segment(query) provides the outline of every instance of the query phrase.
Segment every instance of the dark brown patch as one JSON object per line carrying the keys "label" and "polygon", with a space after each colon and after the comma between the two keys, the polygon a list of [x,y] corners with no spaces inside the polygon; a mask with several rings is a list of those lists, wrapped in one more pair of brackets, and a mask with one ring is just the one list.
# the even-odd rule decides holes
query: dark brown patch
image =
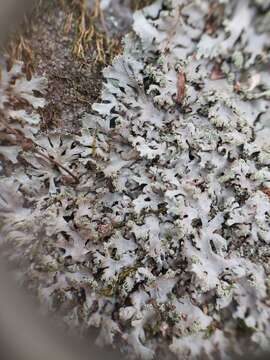
{"label": "dark brown patch", "polygon": [[[81,124],[80,120],[83,114],[90,111],[93,103],[99,101],[102,83],[102,69],[110,63],[115,55],[121,51],[120,40],[122,35],[112,39],[106,37],[99,18],[95,22],[95,32],[92,38],[84,42],[83,57],[76,56],[74,49],[78,40],[81,22],[80,1],[62,0],[43,0],[38,5],[24,25],[20,28],[20,34],[13,34],[8,47],[11,66],[13,60],[24,60],[26,75],[30,78],[33,72],[40,76],[45,76],[48,81],[48,88],[45,96],[47,101],[45,108],[40,110],[42,121],[41,129],[45,131],[60,129],[66,132],[78,132]],[[90,9],[87,20],[93,15]],[[100,61],[102,51],[103,61]]]}
{"label": "dark brown patch", "polygon": [[186,92],[186,87],[185,89],[186,81],[186,76],[183,70],[180,69],[178,74],[177,89],[177,103],[181,105],[182,105],[185,98]]}

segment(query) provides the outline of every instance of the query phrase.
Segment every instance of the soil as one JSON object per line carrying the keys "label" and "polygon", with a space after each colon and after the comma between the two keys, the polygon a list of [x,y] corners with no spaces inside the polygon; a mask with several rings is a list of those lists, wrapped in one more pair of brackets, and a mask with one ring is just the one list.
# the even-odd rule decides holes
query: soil
{"label": "soil", "polygon": [[[85,9],[86,15],[86,28],[89,24],[89,20],[93,13],[96,0],[46,0],[41,0],[28,18],[11,43],[15,47],[22,37],[31,53],[31,67],[36,75],[43,75],[48,81],[48,89],[46,94],[47,106],[41,110],[42,130],[46,132],[57,131],[72,133],[78,133],[80,126],[80,119],[85,112],[90,112],[92,104],[98,101],[100,97],[102,81],[102,71],[105,66],[109,65],[114,57],[121,52],[121,39],[131,28],[132,11],[148,4],[152,0],[112,0],[113,6],[109,6],[100,18],[96,19],[94,24],[96,33],[93,38],[83,43],[83,56],[78,56],[74,50],[80,34],[80,24],[83,4],[87,5]],[[99,60],[97,46],[99,40],[104,54],[104,61]]]}
{"label": "soil", "polygon": [[90,110],[92,104],[99,99],[102,80],[101,74],[103,66],[95,61],[95,52],[91,51],[87,51],[84,59],[77,58],[73,53],[77,21],[74,20],[68,33],[64,31],[70,9],[68,7],[63,8],[58,0],[47,3],[44,0],[35,13],[30,26],[26,34],[26,39],[30,45],[33,55],[35,72],[40,75],[44,75],[48,80],[47,105],[41,112],[42,118],[42,126],[43,130],[60,128],[69,132],[78,130],[80,122],[80,118],[83,112]]}

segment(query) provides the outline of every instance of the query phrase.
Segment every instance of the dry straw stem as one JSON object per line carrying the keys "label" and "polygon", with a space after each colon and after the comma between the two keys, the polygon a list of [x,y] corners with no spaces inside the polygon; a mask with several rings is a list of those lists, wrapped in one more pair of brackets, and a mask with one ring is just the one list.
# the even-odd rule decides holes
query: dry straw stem
{"label": "dry straw stem", "polygon": [[33,58],[34,58],[32,50],[29,42],[25,39],[23,35],[15,33],[11,38],[9,43],[4,51],[7,55],[7,70],[10,71],[16,61],[18,60],[23,62],[23,67],[22,69],[28,81],[30,81],[34,72]]}
{"label": "dry straw stem", "polygon": [[[100,1],[96,0],[92,12],[88,12],[85,1],[81,1],[75,5],[79,11],[79,15],[77,31],[77,35],[73,50],[73,54],[80,59],[85,60],[85,53],[89,48],[94,47],[96,51],[95,65],[100,65],[104,66],[109,63],[110,63],[114,56],[120,52],[121,48],[119,39],[111,38],[109,36],[103,11],[100,6]],[[74,17],[72,14],[69,14],[65,26],[65,31],[69,31],[71,22]]]}

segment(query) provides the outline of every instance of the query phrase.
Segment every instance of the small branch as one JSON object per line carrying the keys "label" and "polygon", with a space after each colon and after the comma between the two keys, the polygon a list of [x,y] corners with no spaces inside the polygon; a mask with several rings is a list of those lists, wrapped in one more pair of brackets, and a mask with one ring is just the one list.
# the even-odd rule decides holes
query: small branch
{"label": "small branch", "polygon": [[185,98],[186,92],[186,87],[185,89],[186,81],[186,77],[184,71],[180,69],[178,74],[177,85],[177,98],[176,100],[178,104],[182,105]]}
{"label": "small branch", "polygon": [[266,187],[263,187],[265,188],[262,188],[262,192],[268,196],[270,200],[270,188]]}
{"label": "small branch", "polygon": [[22,149],[25,151],[32,150],[34,149],[34,155],[38,155],[44,158],[56,166],[64,171],[73,178],[76,183],[79,183],[79,178],[71,172],[71,171],[56,160],[47,155],[42,153],[41,151],[36,148],[39,147],[44,150],[47,150],[43,148],[43,147],[36,143],[32,140],[28,138],[27,138],[17,130],[10,127],[2,117],[0,120],[5,127],[6,127],[8,131],[16,137],[16,141],[21,144]]}
{"label": "small branch", "polygon": [[[56,160],[51,158],[45,154],[36,149],[36,153],[42,157],[43,157],[54,164],[55,165],[60,168],[64,171],[74,179],[76,183],[79,183],[79,181],[78,177],[73,174],[69,169],[65,167],[60,163]],[[34,145],[38,146],[40,145],[36,144]]]}

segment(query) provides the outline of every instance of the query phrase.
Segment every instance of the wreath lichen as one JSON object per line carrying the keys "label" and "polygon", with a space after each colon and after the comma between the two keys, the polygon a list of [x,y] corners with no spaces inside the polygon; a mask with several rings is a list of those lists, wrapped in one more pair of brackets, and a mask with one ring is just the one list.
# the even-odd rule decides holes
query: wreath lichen
{"label": "wreath lichen", "polygon": [[[44,91],[41,79],[7,85],[18,69],[5,73],[1,85],[1,137],[5,143],[0,149],[4,157],[0,189],[1,237],[9,258],[20,262],[20,278],[37,291],[40,298],[51,309],[60,309],[66,323],[83,330],[93,325],[100,328],[99,344],[113,344],[115,338],[121,339],[123,351],[149,360],[161,349],[168,349],[180,358],[199,358],[205,355],[210,358],[219,353],[222,359],[230,358],[232,352],[255,351],[268,348],[270,332],[270,268],[269,264],[270,222],[270,101],[270,31],[269,26],[270,2],[255,0],[212,1],[158,0],[153,5],[135,13],[133,32],[125,38],[124,51],[104,73],[102,101],[94,106],[91,114],[84,114],[80,135],[37,132],[39,118],[35,109],[44,104],[43,99],[33,97],[32,90]],[[10,89],[27,101],[27,109],[14,109],[9,106]],[[19,155],[21,160],[7,177],[4,163],[16,163]]]}

